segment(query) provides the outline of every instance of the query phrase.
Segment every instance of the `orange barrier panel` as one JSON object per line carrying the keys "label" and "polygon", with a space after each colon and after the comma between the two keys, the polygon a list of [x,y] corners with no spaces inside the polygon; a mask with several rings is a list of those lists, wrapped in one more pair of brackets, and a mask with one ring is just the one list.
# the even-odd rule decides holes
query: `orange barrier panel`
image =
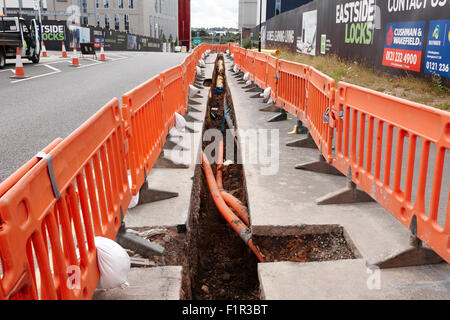
{"label": "orange barrier panel", "polygon": [[[41,160],[35,157],[29,161],[10,176],[2,182],[0,184],[0,198],[10,189],[29,171]],[[53,149],[64,140],[61,138],[56,139],[41,151],[48,154]]]}
{"label": "orange barrier panel", "polygon": [[176,66],[161,73],[161,77],[163,100],[163,122],[165,127],[165,131],[164,135],[167,135],[171,127],[173,127],[175,123],[175,117],[174,113],[177,112],[184,115],[186,111],[186,103],[184,94],[182,91],[183,84],[182,73],[182,66]]}
{"label": "orange barrier panel", "polygon": [[279,74],[277,95],[276,99],[276,103],[280,105],[288,112],[298,117],[303,121],[305,120],[306,101],[307,96],[306,94],[309,71],[309,66],[293,62],[282,60],[278,60],[278,74]]}
{"label": "orange barrier panel", "polygon": [[268,55],[264,53],[257,52],[255,53],[254,68],[254,80],[256,85],[263,89],[265,89],[267,85],[267,65]]}
{"label": "orange barrier panel", "polygon": [[331,78],[318,71],[311,66],[308,71],[307,100],[306,115],[304,120],[307,124],[310,133],[316,144],[321,151],[327,162],[331,163],[332,159],[332,151],[333,131],[329,124],[324,122],[324,118],[327,112],[330,113],[333,105],[334,105],[335,91],[335,81]]}
{"label": "orange barrier panel", "polygon": [[279,74],[278,59],[270,55],[268,55],[267,60],[267,86],[265,87],[270,87],[271,89],[271,96],[274,101],[276,101],[277,97],[277,84],[279,80]]}
{"label": "orange barrier panel", "polygon": [[136,195],[145,181],[145,174],[148,174],[153,167],[160,153],[165,142],[166,132],[163,120],[163,107],[161,87],[161,76],[156,76],[134,89],[123,95],[122,100],[122,111],[124,126],[127,131],[129,149],[127,161],[130,172],[132,184],[131,189],[132,194]]}
{"label": "orange barrier panel", "polygon": [[[444,171],[445,154],[450,148],[450,113],[346,83],[340,82],[331,124],[336,128],[336,155],[332,163],[345,175],[351,174],[351,179],[406,226],[410,228],[414,215],[417,219],[417,236],[444,259],[450,263],[450,207],[448,201],[446,211],[438,222],[438,212]],[[435,158],[432,164],[433,171],[428,172],[430,156]],[[429,198],[429,205],[426,205],[427,184],[431,191]],[[446,189],[442,195],[447,198]],[[420,142],[421,148],[416,147]]]}
{"label": "orange barrier panel", "polygon": [[255,57],[256,51],[246,50],[245,62],[246,72],[249,72],[249,80],[254,81],[255,79]]}
{"label": "orange barrier panel", "polygon": [[[35,165],[0,198],[0,249],[3,275],[0,281],[0,299],[90,299],[97,285],[99,275],[94,237],[98,235],[114,239],[121,223],[121,210],[127,208],[131,198],[126,173],[124,140],[118,99],[114,99],[105,106],[65,140],[57,145],[46,157]],[[70,288],[72,272],[79,270],[79,287]]]}

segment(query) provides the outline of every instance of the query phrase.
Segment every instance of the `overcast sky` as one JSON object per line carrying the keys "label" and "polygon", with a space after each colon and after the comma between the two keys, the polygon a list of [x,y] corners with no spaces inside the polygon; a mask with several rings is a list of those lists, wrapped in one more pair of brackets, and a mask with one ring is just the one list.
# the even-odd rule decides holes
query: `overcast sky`
{"label": "overcast sky", "polygon": [[193,28],[204,27],[232,27],[237,28],[238,20],[238,0],[191,0],[191,24]]}

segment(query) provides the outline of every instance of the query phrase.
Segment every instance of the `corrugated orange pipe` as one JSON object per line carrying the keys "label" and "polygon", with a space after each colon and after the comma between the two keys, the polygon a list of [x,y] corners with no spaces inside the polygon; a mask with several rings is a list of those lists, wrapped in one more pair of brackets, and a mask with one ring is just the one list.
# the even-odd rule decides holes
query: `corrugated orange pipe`
{"label": "corrugated orange pipe", "polygon": [[223,174],[224,145],[223,141],[219,141],[219,149],[218,153],[216,179],[218,187],[225,202],[234,210],[235,210],[239,217],[244,221],[248,227],[250,223],[249,220],[249,216],[248,209],[244,206],[240,200],[235,197],[224,190],[223,185],[222,172]]}
{"label": "corrugated orange pipe", "polygon": [[219,211],[225,219],[230,225],[239,235],[247,244],[254,253],[260,262],[264,262],[262,255],[253,243],[250,229],[237,217],[227,205],[222,197],[218,187],[210,164],[204,152],[202,152],[202,164],[205,175],[209,188],[212,197],[215,204]]}

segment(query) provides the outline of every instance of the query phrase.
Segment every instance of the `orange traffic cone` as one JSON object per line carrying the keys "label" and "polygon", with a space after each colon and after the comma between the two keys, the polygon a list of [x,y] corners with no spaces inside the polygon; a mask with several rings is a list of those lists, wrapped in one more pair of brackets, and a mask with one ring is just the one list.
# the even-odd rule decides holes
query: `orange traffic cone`
{"label": "orange traffic cone", "polygon": [[19,47],[17,47],[16,54],[16,65],[15,72],[14,76],[11,76],[11,78],[15,79],[19,79],[26,78],[25,71],[24,73],[24,68],[22,62],[21,55]]}
{"label": "orange traffic cone", "polygon": [[67,58],[67,54],[64,41],[62,43],[62,58]]}
{"label": "orange traffic cone", "polygon": [[106,61],[104,50],[104,47],[102,42],[101,46],[100,59],[100,61]]}
{"label": "orange traffic cone", "polygon": [[42,41],[42,57],[47,57],[47,53],[44,41]]}
{"label": "orange traffic cone", "polygon": [[77,44],[74,44],[73,57],[71,66],[77,67],[80,66],[77,52],[76,45]]}

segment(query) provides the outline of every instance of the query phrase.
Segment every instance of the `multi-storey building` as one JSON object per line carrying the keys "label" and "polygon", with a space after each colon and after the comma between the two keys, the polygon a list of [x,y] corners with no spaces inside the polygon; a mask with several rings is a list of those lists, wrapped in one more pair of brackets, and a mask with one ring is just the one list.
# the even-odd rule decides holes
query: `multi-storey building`
{"label": "multi-storey building", "polygon": [[[42,15],[44,19],[61,20],[70,20],[83,26],[91,25],[114,30],[158,38],[163,35],[168,40],[171,35],[174,41],[178,36],[178,30],[179,26],[178,17],[178,0],[41,0]],[[35,12],[33,9],[33,0],[0,0],[1,8],[4,4],[8,10],[7,14],[11,15],[34,16]]]}

